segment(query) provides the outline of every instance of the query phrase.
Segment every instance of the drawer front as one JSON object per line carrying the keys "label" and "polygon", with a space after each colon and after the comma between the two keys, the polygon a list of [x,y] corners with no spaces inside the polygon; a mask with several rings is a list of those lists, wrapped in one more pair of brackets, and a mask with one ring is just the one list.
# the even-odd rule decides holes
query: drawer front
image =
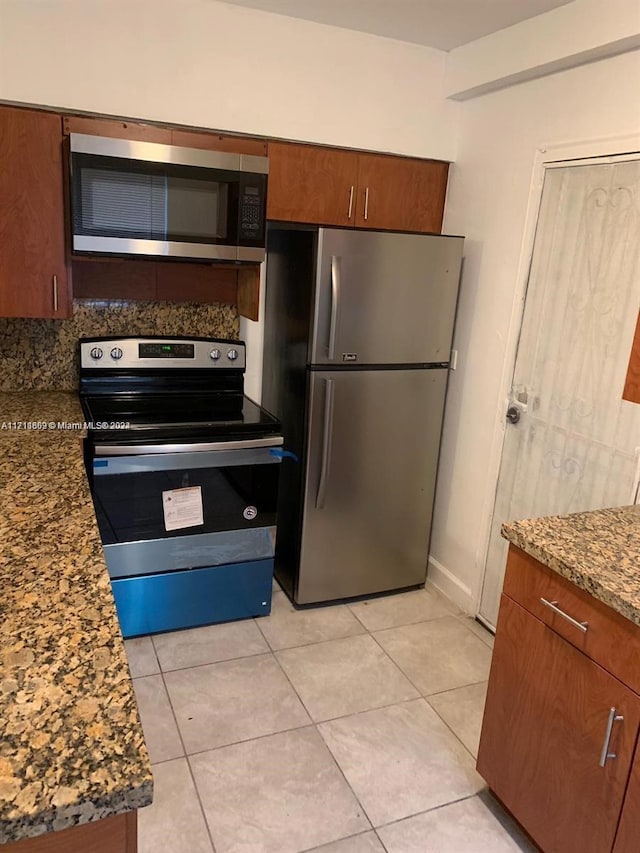
{"label": "drawer front", "polygon": [[[517,602],[561,636],[636,692],[640,694],[640,670],[637,659],[637,650],[640,639],[640,628],[613,610],[512,544],[510,548],[503,592]],[[587,623],[581,629],[580,623]]]}

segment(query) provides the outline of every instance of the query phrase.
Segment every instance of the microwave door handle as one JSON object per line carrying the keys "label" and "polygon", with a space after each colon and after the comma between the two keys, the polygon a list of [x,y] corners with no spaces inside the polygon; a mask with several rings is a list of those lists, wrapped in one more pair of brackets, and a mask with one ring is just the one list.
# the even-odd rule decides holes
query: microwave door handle
{"label": "microwave door handle", "polygon": [[337,324],[341,285],[341,258],[338,256],[331,256],[331,305],[329,331],[328,352],[328,360],[333,361],[335,357],[335,347],[337,331]]}
{"label": "microwave door handle", "polygon": [[325,501],[329,472],[333,419],[334,391],[334,380],[328,378],[325,382],[325,400],[323,426],[323,437],[320,478],[316,498],[316,509],[323,509]]}

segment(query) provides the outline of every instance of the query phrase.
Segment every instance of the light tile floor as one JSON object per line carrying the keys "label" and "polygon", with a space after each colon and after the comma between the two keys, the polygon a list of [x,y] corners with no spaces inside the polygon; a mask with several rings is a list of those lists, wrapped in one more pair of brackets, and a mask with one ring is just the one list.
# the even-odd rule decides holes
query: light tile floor
{"label": "light tile floor", "polygon": [[154,774],[154,804],[139,812],[139,853],[431,853],[511,853],[534,850],[489,793],[474,768],[493,641],[491,635],[429,588],[363,602],[296,611],[282,592],[276,589],[270,617],[136,639],[125,643]]}

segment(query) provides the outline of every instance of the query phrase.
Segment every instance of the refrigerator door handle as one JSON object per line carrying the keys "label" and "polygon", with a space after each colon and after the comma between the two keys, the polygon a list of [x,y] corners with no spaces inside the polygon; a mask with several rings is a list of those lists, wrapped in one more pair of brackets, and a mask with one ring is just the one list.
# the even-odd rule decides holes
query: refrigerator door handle
{"label": "refrigerator door handle", "polygon": [[325,400],[321,468],[318,488],[315,505],[317,509],[323,509],[324,505],[328,480],[331,451],[331,445],[333,421],[334,387],[334,380],[330,379],[325,379]]}
{"label": "refrigerator door handle", "polygon": [[328,360],[334,360],[335,356],[335,348],[337,329],[338,308],[339,304],[341,283],[341,258],[338,256],[332,256],[331,261],[331,306],[329,330],[328,355]]}

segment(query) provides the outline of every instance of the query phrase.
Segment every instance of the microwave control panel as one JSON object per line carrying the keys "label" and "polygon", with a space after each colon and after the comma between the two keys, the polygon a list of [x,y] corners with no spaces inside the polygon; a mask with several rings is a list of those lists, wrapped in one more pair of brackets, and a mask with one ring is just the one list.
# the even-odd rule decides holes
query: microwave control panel
{"label": "microwave control panel", "polygon": [[240,190],[239,236],[243,242],[254,242],[258,245],[264,245],[266,184],[265,175],[246,175],[241,183]]}

